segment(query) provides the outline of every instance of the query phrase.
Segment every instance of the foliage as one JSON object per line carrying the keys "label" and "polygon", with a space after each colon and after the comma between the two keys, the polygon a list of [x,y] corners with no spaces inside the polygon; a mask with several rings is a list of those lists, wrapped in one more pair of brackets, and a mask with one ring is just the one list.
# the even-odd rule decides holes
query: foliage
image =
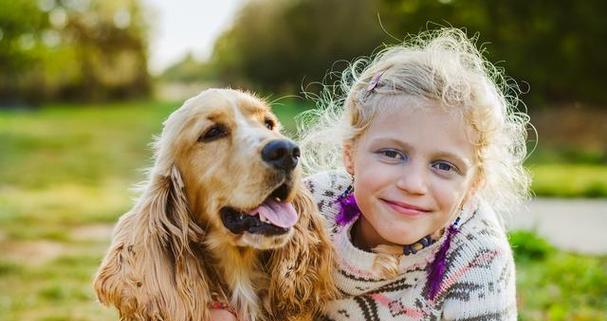
{"label": "foliage", "polygon": [[311,82],[320,81],[327,70],[331,68],[333,62],[369,53],[369,49],[378,45],[378,40],[382,38],[381,30],[376,24],[376,11],[377,1],[361,0],[324,0],[301,1],[280,0],[249,1],[240,12],[232,27],[225,32],[216,42],[211,63],[216,67],[222,80],[235,84],[260,87],[281,92],[297,92],[299,87]]}
{"label": "foliage", "polygon": [[554,253],[556,249],[546,241],[538,236],[534,233],[527,231],[517,231],[509,235],[509,240],[512,247],[515,258],[517,262],[539,260],[543,260]]}
{"label": "foliage", "polygon": [[[487,55],[491,61],[500,62],[509,75],[522,82],[528,82],[522,89],[529,90],[534,104],[541,102],[570,101],[607,102],[607,97],[602,90],[607,82],[602,76],[607,70],[607,66],[600,61],[607,53],[607,46],[602,45],[600,39],[607,37],[607,21],[598,13],[607,10],[607,3],[599,0],[580,1],[514,0],[483,1],[473,0],[437,0],[431,1],[383,0],[381,12],[386,14],[387,24],[401,34],[417,32],[426,26],[426,20],[442,25],[449,24],[458,27],[464,27],[472,34],[479,32],[479,43],[487,43]],[[429,24],[430,29],[437,27]]]}
{"label": "foliage", "polygon": [[524,231],[510,232],[510,240],[514,251],[517,268],[517,290],[519,314],[519,320],[525,321],[596,320],[607,321],[607,315],[603,312],[607,311],[607,256],[592,257],[559,251],[533,233]]}
{"label": "foliage", "polygon": [[[600,13],[607,11],[607,2],[598,0],[576,1],[517,0],[513,1],[438,0],[262,0],[247,2],[231,27],[216,41],[212,63],[222,78],[232,84],[255,84],[267,89],[297,91],[301,85],[322,80],[327,70],[332,68],[332,63],[339,60],[350,60],[357,56],[368,55],[384,43],[398,43],[408,34],[449,25],[467,29],[470,37],[479,32],[478,45],[485,44],[487,58],[505,69],[507,73],[519,82],[523,91],[530,91],[524,98],[533,108],[544,102],[574,101],[606,103],[607,97],[602,89],[607,86],[607,65],[602,62],[607,53],[603,39],[607,38],[607,21]],[[392,39],[381,29],[379,16],[387,31],[399,40]]]}
{"label": "foliage", "polygon": [[0,25],[0,106],[27,103],[33,103],[54,99],[67,99],[90,100],[136,96],[146,94],[149,89],[149,78],[147,72],[147,27],[138,0],[119,1],[115,0],[104,1],[98,0],[77,1],[63,0],[1,0]]}

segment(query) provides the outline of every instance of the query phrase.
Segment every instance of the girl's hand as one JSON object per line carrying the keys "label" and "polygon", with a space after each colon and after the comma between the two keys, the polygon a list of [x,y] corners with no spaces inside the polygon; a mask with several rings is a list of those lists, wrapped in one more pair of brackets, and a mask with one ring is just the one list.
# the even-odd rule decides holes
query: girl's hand
{"label": "girl's hand", "polygon": [[227,310],[223,309],[211,309],[211,321],[237,321],[237,319],[234,314],[233,314]]}

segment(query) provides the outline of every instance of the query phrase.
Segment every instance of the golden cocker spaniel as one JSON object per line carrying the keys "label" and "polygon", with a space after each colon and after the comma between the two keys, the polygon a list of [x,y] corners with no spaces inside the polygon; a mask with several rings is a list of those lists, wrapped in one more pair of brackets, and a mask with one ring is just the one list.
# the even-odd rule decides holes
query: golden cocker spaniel
{"label": "golden cocker spaniel", "polygon": [[279,133],[279,124],[266,103],[250,94],[231,89],[209,89],[188,100],[165,121],[162,133],[155,143],[155,161],[140,197],[132,209],[121,217],[115,229],[111,246],[96,275],[94,285],[98,298],[103,304],[115,306],[123,320],[205,321],[210,317],[210,306],[217,301],[225,302],[235,309],[239,320],[310,320],[318,314],[324,302],[334,297],[335,289],[331,276],[332,252],[322,219],[309,193],[300,181],[301,171],[298,165],[299,148]]}

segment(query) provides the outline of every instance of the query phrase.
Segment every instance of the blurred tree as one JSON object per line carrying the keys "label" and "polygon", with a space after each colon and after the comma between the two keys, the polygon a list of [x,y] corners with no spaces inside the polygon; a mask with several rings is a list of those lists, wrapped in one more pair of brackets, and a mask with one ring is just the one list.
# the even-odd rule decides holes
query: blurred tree
{"label": "blurred tree", "polygon": [[37,102],[54,99],[95,100],[117,98],[147,94],[150,87],[149,77],[147,71],[147,27],[138,0],[40,0],[36,1],[24,0],[0,0],[0,104],[10,104],[28,102]]}
{"label": "blurred tree", "polygon": [[168,68],[160,75],[159,79],[163,81],[170,82],[195,83],[202,81],[213,81],[218,76],[216,76],[212,67],[208,62],[198,60],[190,53],[185,57]]}
{"label": "blurred tree", "polygon": [[236,86],[246,84],[253,87],[284,91],[294,91],[300,86],[313,81],[319,81],[335,61],[366,54],[376,46],[383,36],[377,21],[376,10],[378,3],[373,0],[259,0],[248,2],[240,12],[232,27],[217,40],[212,58],[212,62],[222,80],[229,82]]}
{"label": "blurred tree", "polygon": [[[390,30],[397,30],[399,34],[414,33],[427,27],[431,29],[449,24],[459,27],[464,27],[471,33],[479,33],[479,43],[488,42],[487,55],[490,60],[505,68],[508,74],[520,82],[527,82],[530,92],[527,98],[536,103],[577,101],[596,103],[607,103],[607,98],[603,90],[607,85],[607,65],[602,61],[607,55],[607,47],[604,42],[607,37],[607,21],[602,14],[607,11],[607,2],[599,0],[578,1],[564,0],[557,1],[543,0],[498,0],[492,1],[470,0],[437,0],[431,1],[409,0],[382,0],[381,12]],[[437,25],[427,24],[426,21],[434,21]]]}
{"label": "blurred tree", "polygon": [[[607,96],[603,90],[607,85],[607,65],[602,61],[607,55],[607,20],[601,16],[607,9],[607,2],[598,0],[579,1],[563,0],[498,0],[492,1],[470,0],[255,0],[247,2],[231,27],[216,42],[211,63],[222,79],[235,85],[253,85],[267,89],[293,91],[306,82],[320,81],[333,62],[342,59],[350,60],[361,55],[368,55],[389,38],[380,28],[379,15],[388,32],[399,38],[425,30],[450,25],[466,29],[471,36],[479,32],[479,45],[485,43],[489,60],[506,69],[508,75],[516,79],[524,90],[531,90],[523,98],[534,103],[579,101],[590,103],[607,103]],[[390,38],[389,43],[398,42]]]}
{"label": "blurred tree", "polygon": [[36,40],[35,35],[38,30],[42,30],[48,26],[48,20],[44,14],[38,8],[35,2],[24,0],[0,0],[0,96],[5,97],[9,95],[20,96],[20,91],[21,73],[28,68],[29,65],[40,59],[40,54],[36,47]]}

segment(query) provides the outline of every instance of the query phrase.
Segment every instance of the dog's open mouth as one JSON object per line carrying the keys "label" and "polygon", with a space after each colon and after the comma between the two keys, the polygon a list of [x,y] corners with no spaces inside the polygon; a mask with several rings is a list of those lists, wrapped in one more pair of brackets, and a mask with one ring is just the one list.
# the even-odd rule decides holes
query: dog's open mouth
{"label": "dog's open mouth", "polygon": [[248,210],[241,210],[231,207],[225,207],[220,210],[221,219],[225,227],[229,229],[232,233],[239,234],[246,232],[254,234],[271,235],[277,235],[287,233],[292,226],[297,222],[297,214],[292,204],[284,201],[291,190],[287,184],[282,184],[269,195],[258,207]]}

